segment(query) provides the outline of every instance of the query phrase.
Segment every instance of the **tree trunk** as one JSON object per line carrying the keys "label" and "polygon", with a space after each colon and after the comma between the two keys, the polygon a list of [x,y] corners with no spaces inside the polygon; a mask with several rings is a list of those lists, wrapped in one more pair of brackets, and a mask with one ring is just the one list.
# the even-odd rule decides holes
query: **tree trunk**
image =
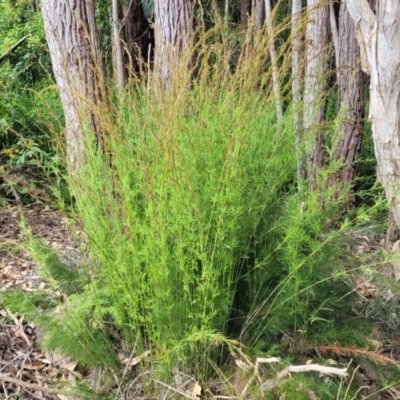
{"label": "tree trunk", "polygon": [[372,127],[375,152],[378,168],[378,177],[385,191],[388,202],[396,224],[400,228],[400,79],[400,2],[396,0],[387,0],[383,2],[377,2],[375,15],[366,0],[346,0],[347,8],[355,23],[357,38],[360,45],[363,58],[362,66],[365,71],[370,74],[370,105],[369,116]]}
{"label": "tree trunk", "polygon": [[112,0],[112,41],[113,63],[113,69],[117,90],[121,93],[124,88],[125,84],[125,75],[124,60],[123,51],[120,32],[120,28],[119,7],[118,0]]}
{"label": "tree trunk", "polygon": [[155,72],[160,75],[164,89],[168,86],[171,76],[172,63],[180,58],[190,42],[190,38],[192,34],[192,30],[194,3],[192,0],[155,0]]}
{"label": "tree trunk", "polygon": [[303,30],[301,27],[302,0],[292,0],[291,21],[292,49],[292,90],[294,113],[294,127],[296,139],[295,140],[297,164],[297,177],[299,188],[300,190],[302,183],[306,178],[306,168],[304,156],[301,147],[303,132],[303,114],[301,109],[302,93],[302,53],[301,49],[303,41]]}
{"label": "tree trunk", "polygon": [[337,79],[339,100],[339,113],[343,121],[339,127],[338,140],[335,150],[334,156],[336,160],[340,160],[342,164],[342,169],[331,178],[335,181],[353,185],[356,174],[355,160],[361,148],[362,140],[363,114],[364,106],[363,95],[366,78],[361,69],[360,60],[360,49],[355,36],[355,28],[354,23],[344,4],[341,4],[339,14],[339,23],[337,31],[337,40],[335,52],[336,56]]}
{"label": "tree trunk", "polygon": [[80,1],[76,0],[42,0],[42,10],[47,40],[51,57],[53,69],[65,116],[66,147],[67,159],[71,174],[78,173],[85,162],[85,140],[83,126],[90,128],[100,141],[100,131],[98,121],[95,114],[95,109],[104,94],[104,78],[99,39],[95,23],[94,6],[93,0]]}
{"label": "tree trunk", "polygon": [[257,29],[261,29],[263,26],[265,19],[265,2],[262,0],[257,0],[255,7],[254,13],[255,17],[255,24],[257,28]]}
{"label": "tree trunk", "polygon": [[251,11],[251,0],[241,0],[241,26],[243,30],[246,30],[247,29],[248,19],[250,15]]}
{"label": "tree trunk", "polygon": [[273,88],[276,112],[278,122],[281,122],[283,118],[282,104],[280,90],[281,92],[281,86],[280,84],[278,67],[276,63],[277,61],[277,56],[276,52],[274,39],[275,39],[271,4],[270,0],[265,0],[265,11],[266,17],[267,31],[269,38],[270,43],[269,46],[269,51],[271,60],[272,76]]}
{"label": "tree trunk", "polygon": [[225,0],[224,11],[224,22],[226,23],[228,22],[229,14],[229,0]]}
{"label": "tree trunk", "polygon": [[122,0],[122,7],[123,15],[122,24],[124,28],[124,35],[127,48],[125,52],[125,65],[132,68],[135,72],[140,72],[140,64],[143,60],[147,60],[149,47],[151,44],[153,39],[152,32],[150,29],[149,22],[146,18],[139,0]]}
{"label": "tree trunk", "polygon": [[307,7],[306,46],[305,84],[304,93],[304,127],[303,146],[307,163],[307,177],[312,187],[315,187],[316,181],[317,170],[325,165],[326,154],[324,148],[324,137],[320,130],[325,118],[324,108],[325,104],[324,93],[326,84],[327,61],[329,46],[329,5],[323,0],[307,0]]}

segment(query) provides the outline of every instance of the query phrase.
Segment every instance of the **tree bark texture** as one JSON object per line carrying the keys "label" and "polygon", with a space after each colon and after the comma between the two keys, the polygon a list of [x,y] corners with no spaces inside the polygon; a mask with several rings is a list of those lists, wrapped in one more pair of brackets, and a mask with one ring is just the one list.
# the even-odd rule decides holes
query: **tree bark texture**
{"label": "tree bark texture", "polygon": [[241,25],[242,29],[245,30],[247,29],[248,19],[251,13],[251,0],[241,0]]}
{"label": "tree bark texture", "polygon": [[178,60],[179,58],[188,47],[192,33],[194,2],[193,0],[155,0],[155,71],[161,75],[161,79],[164,87],[167,87],[171,76],[171,70],[174,61]]}
{"label": "tree bark texture", "polygon": [[254,13],[255,17],[255,24],[257,29],[261,29],[263,26],[265,19],[265,4],[264,0],[257,0],[255,6]]}
{"label": "tree bark texture", "polygon": [[42,10],[47,40],[51,57],[53,69],[62,104],[65,117],[66,149],[68,165],[71,173],[79,173],[85,159],[85,141],[83,125],[88,126],[98,136],[100,131],[94,109],[100,102],[103,92],[104,76],[98,35],[95,23],[94,6],[93,0],[87,0],[83,2],[78,0],[42,0]]}
{"label": "tree bark texture", "polygon": [[301,182],[306,179],[306,168],[304,156],[301,147],[303,132],[303,115],[301,107],[302,95],[302,57],[303,29],[301,28],[302,14],[302,0],[292,0],[291,19],[292,51],[292,90],[294,113],[294,117],[295,143],[297,163],[297,178],[300,189],[301,185]]}
{"label": "tree bark texture", "polygon": [[355,23],[358,42],[361,48],[361,52],[364,56],[363,68],[370,73],[370,104],[369,117],[372,127],[375,152],[378,168],[378,177],[383,187],[396,224],[400,228],[400,2],[396,0],[389,0],[377,2],[375,15],[367,0],[345,0],[348,10]]}
{"label": "tree bark texture", "polygon": [[324,137],[320,130],[320,128],[325,118],[324,108],[325,104],[324,94],[326,83],[327,62],[329,46],[329,6],[325,0],[307,0],[307,15],[306,38],[304,104],[304,127],[303,146],[307,163],[307,177],[310,181],[311,186],[315,186],[316,172],[319,168],[325,165]]}
{"label": "tree bark texture", "polygon": [[125,43],[127,48],[125,52],[125,66],[132,66],[135,72],[140,72],[140,64],[143,60],[147,60],[149,47],[152,43],[153,39],[149,24],[149,22],[144,15],[140,0],[122,0],[122,7],[123,15],[122,24],[124,28]]}
{"label": "tree bark texture", "polygon": [[121,93],[124,88],[125,84],[125,72],[123,51],[120,25],[119,8],[118,0],[112,0],[112,39],[113,61],[113,68],[116,85],[117,89]]}
{"label": "tree bark texture", "polygon": [[281,88],[278,68],[277,63],[277,56],[274,39],[275,41],[273,18],[272,13],[272,9],[270,0],[265,0],[265,7],[266,21],[267,31],[269,38],[269,50],[271,61],[272,75],[272,79],[274,96],[276,112],[278,122],[281,122],[283,118],[283,114],[281,98]]}
{"label": "tree bark texture", "polygon": [[360,49],[355,36],[355,26],[353,21],[344,4],[341,4],[339,14],[338,35],[336,56],[337,78],[340,116],[344,119],[339,128],[337,145],[335,149],[335,158],[343,163],[343,166],[336,176],[337,180],[348,184],[352,184],[355,178],[356,172],[355,162],[361,148],[363,128],[363,119],[364,101],[363,96],[366,77],[361,69],[360,58]]}

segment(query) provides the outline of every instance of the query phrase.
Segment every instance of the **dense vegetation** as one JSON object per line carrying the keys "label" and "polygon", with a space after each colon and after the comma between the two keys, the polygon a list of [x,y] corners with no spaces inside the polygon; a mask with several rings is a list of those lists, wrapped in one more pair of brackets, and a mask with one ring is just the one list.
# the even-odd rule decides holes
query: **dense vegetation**
{"label": "dense vegetation", "polygon": [[[298,189],[293,107],[289,86],[283,88],[285,113],[282,121],[277,121],[268,56],[259,50],[266,47],[268,39],[238,32],[235,26],[218,26],[199,35],[199,43],[176,64],[169,90],[164,92],[156,83],[150,85],[147,74],[133,76],[123,93],[117,96],[110,81],[110,95],[103,108],[94,110],[103,130],[103,143],[87,140],[86,163],[79,176],[68,177],[65,172],[61,108],[53,83],[40,14],[29,9],[31,2],[19,1],[15,7],[6,1],[0,1],[0,54],[26,35],[31,36],[9,56],[0,69],[0,146],[2,165],[0,172],[3,207],[14,201],[16,190],[22,203],[36,201],[50,204],[85,226],[87,263],[74,270],[60,261],[55,251],[28,233],[27,246],[50,284],[64,295],[61,300],[44,293],[2,292],[2,301],[13,310],[24,314],[43,328],[45,348],[62,350],[87,367],[103,366],[120,379],[121,386],[129,384],[117,357],[119,347],[136,356],[144,355],[138,373],[148,372],[141,383],[149,396],[163,389],[157,382],[172,383],[177,372],[194,377],[210,397],[214,382],[225,395],[240,396],[244,388],[229,379],[235,369],[231,360],[240,360],[251,368],[257,357],[281,357],[282,367],[311,357],[324,363],[319,347],[331,345],[332,357],[356,357],[348,378],[297,374],[273,388],[268,398],[307,399],[311,388],[320,399],[356,399],[360,389],[350,376],[358,362],[382,373],[381,388],[395,384],[399,370],[377,365],[367,340],[374,327],[385,321],[392,331],[398,327],[398,308],[385,317],[379,302],[368,310],[373,317],[368,321],[360,310],[353,280],[356,275],[375,276],[375,269],[389,260],[382,255],[364,259],[355,249],[357,235],[366,232],[382,233],[386,228],[387,212],[380,187],[376,183],[368,127],[360,159],[356,193],[356,207],[348,208],[352,188],[328,180],[341,167],[335,161],[319,172],[319,189]],[[337,111],[335,82],[330,83],[327,106],[328,123],[322,128],[329,139],[326,152],[330,151],[342,116]],[[282,43],[279,66],[281,81],[290,84],[290,70],[283,55],[287,50]],[[266,398],[257,379],[250,386],[251,398]],[[267,365],[262,373],[263,379],[274,379],[277,370]],[[119,342],[109,335],[110,327],[118,332]],[[187,73],[188,60],[192,60],[195,74]],[[287,40],[287,31],[280,26],[282,41]],[[371,356],[361,350],[370,349]]]}

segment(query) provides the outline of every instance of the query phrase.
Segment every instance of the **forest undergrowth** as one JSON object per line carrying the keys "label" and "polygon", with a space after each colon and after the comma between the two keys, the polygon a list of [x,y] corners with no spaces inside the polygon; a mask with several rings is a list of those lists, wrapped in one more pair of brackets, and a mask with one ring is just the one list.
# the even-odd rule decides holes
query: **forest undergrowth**
{"label": "forest undergrowth", "polygon": [[[122,94],[113,93],[101,109],[93,109],[102,127],[102,141],[96,140],[91,132],[87,132],[85,165],[79,175],[66,176],[73,200],[69,212],[84,225],[90,262],[74,271],[62,264],[53,250],[28,234],[28,247],[48,281],[63,294],[63,300],[50,298],[44,293],[2,293],[2,301],[12,310],[26,315],[43,328],[45,348],[63,352],[81,364],[102,370],[104,380],[117,378],[120,389],[109,398],[122,398],[132,380],[139,380],[144,395],[152,398],[169,390],[179,398],[181,391],[191,398],[200,398],[178,382],[190,380],[206,399],[218,394],[233,398],[310,399],[310,390],[320,399],[357,399],[363,394],[354,377],[360,364],[376,370],[383,388],[395,384],[399,376],[397,363],[387,366],[388,359],[376,352],[369,341],[374,326],[357,311],[359,299],[353,284],[356,276],[372,277],[389,258],[365,259],[355,251],[356,236],[370,230],[384,231],[386,205],[377,187],[356,193],[360,202],[355,208],[348,208],[351,189],[328,178],[342,166],[336,162],[319,171],[316,188],[309,190],[306,182],[299,186],[297,175],[296,133],[293,126],[294,107],[288,90],[283,86],[284,119],[277,121],[271,71],[267,63],[265,36],[241,42],[217,30],[206,34],[175,67],[166,91],[158,83],[156,71],[141,80],[133,78]],[[308,365],[307,360],[324,365],[336,362],[338,368],[347,368],[347,377],[305,372],[277,381],[277,373],[290,365]],[[288,67],[282,54],[289,51],[282,45],[279,63],[281,82],[290,86]],[[322,128],[333,146],[339,119],[338,115]],[[135,367],[127,368],[117,356],[122,352],[135,361]],[[279,364],[260,364],[259,360],[279,357]]]}

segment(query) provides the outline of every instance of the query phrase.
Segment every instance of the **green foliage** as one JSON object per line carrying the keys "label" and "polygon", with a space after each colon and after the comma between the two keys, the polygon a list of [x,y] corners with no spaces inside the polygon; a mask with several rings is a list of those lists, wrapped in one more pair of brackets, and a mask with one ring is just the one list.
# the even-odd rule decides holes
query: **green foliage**
{"label": "green foliage", "polygon": [[32,238],[31,234],[29,232],[28,235],[29,240],[27,246],[30,251],[33,258],[41,268],[41,275],[45,277],[48,282],[52,284],[54,290],[58,290],[67,295],[75,294],[82,291],[84,283],[82,275],[75,271],[69,266],[61,262],[56,251],[42,241],[37,239]]}
{"label": "green foliage", "polygon": [[10,68],[18,75],[21,81],[32,84],[46,78],[50,69],[50,57],[47,51],[42,18],[40,11],[33,8],[30,1],[25,0],[19,1],[14,4],[7,0],[2,0],[0,3],[0,25],[2,29],[0,37],[0,54],[9,51],[12,46],[23,37],[29,36],[27,42],[12,53],[8,59]]}
{"label": "green foliage", "polygon": [[189,91],[181,74],[168,94],[137,86],[129,87],[116,108],[103,112],[104,126],[109,127],[104,144],[108,158],[88,141],[87,165],[71,183],[88,236],[94,274],[91,288],[97,320],[110,316],[128,343],[140,337],[137,348],[150,349],[164,378],[175,366],[184,371],[195,369],[205,379],[213,366],[208,360],[219,360],[225,352],[226,337],[248,337],[250,346],[265,352],[285,335],[290,338],[290,346],[282,351],[304,352],[309,338],[323,344],[323,338],[350,344],[360,330],[356,323],[348,329],[342,329],[351,313],[352,296],[347,270],[357,267],[350,255],[350,248],[346,233],[351,225],[346,220],[338,230],[331,229],[341,218],[346,192],[338,198],[339,186],[322,192],[297,193],[294,139],[290,111],[278,128],[271,96],[254,92],[251,75],[244,80],[239,69],[221,85],[216,63],[212,73],[205,69]]}
{"label": "green foliage", "polygon": [[[292,378],[285,381],[280,385],[278,391],[277,389],[278,394],[278,398],[283,397],[288,399],[297,400],[309,400],[310,398],[309,392],[314,386],[313,379],[296,374],[297,375],[292,377]],[[334,397],[324,397],[324,399],[334,399]]]}
{"label": "green foliage", "polygon": [[141,0],[141,4],[143,8],[143,12],[146,18],[152,18],[154,14],[154,0]]}
{"label": "green foliage", "polygon": [[[296,157],[290,103],[286,106],[284,120],[278,124],[270,86],[271,71],[266,68],[266,42],[254,43],[254,55],[247,43],[243,43],[243,56],[234,68],[230,65],[233,55],[225,45],[230,41],[236,52],[241,41],[211,32],[196,48],[199,55],[195,79],[187,73],[188,60],[195,60],[192,54],[175,66],[168,93],[146,82],[131,82],[120,99],[99,113],[104,136],[101,150],[96,146],[91,132],[87,132],[86,166],[69,180],[88,239],[91,261],[90,272],[84,268],[74,271],[64,264],[50,247],[28,235],[28,246],[52,288],[65,294],[65,303],[55,309],[56,302],[28,297],[20,306],[36,316],[46,330],[45,344],[50,349],[59,348],[85,365],[116,365],[116,354],[105,328],[110,323],[121,333],[126,348],[135,348],[138,354],[148,349],[155,375],[170,378],[173,370],[196,374],[196,379],[208,379],[213,368],[223,363],[239,338],[257,354],[302,354],[316,343],[363,344],[364,324],[352,319],[352,292],[348,272],[359,267],[352,257],[347,233],[353,224],[342,216],[347,193],[340,185],[328,188],[327,178],[337,166],[327,167],[319,176],[323,190],[298,193],[296,182]],[[35,96],[39,93],[49,100],[51,112],[46,121],[52,125],[60,109],[52,89],[37,92],[21,91],[22,108],[11,107],[12,127],[7,118],[0,120],[8,141],[3,152],[16,164],[26,164],[27,160],[38,159],[41,164],[51,166],[51,150],[47,151],[38,130],[30,136],[23,129],[35,126],[24,110],[35,113]],[[279,393],[294,399],[309,398],[308,391],[317,380],[301,377],[281,385]],[[320,398],[326,398],[339,387],[333,379]],[[329,106],[332,119],[329,129],[336,124],[333,99]],[[110,10],[104,5],[97,9],[99,20]],[[368,218],[368,211],[355,212],[357,219]],[[286,81],[289,75],[282,61],[281,74]],[[7,74],[16,72],[10,65]]]}
{"label": "green foliage", "polygon": [[397,331],[400,327],[400,298],[397,296],[387,297],[379,296],[369,303],[366,310],[366,318],[374,324],[378,325],[385,331],[389,333],[393,333]]}
{"label": "green foliage", "polygon": [[160,99],[142,96],[140,91],[122,103],[114,130],[110,132],[108,145],[113,155],[112,166],[93,149],[88,158],[88,165],[78,182],[74,181],[77,199],[91,244],[92,257],[99,292],[106,290],[114,309],[115,323],[126,331],[135,332],[144,328],[146,343],[153,344],[158,355],[164,354],[185,364],[197,353],[202,354],[208,350],[213,337],[209,332],[227,332],[236,281],[242,278],[241,266],[251,252],[251,241],[257,240],[261,225],[267,222],[276,211],[278,198],[282,197],[295,169],[294,161],[281,168],[291,147],[290,132],[285,132],[279,142],[272,140],[276,132],[272,114],[264,113],[264,104],[255,96],[241,98],[228,92],[214,92],[202,87],[183,94],[178,105],[176,98],[167,96]]}
{"label": "green foliage", "polygon": [[[0,299],[2,303],[14,312],[22,313],[40,326],[43,334],[43,347],[49,351],[60,350],[64,353],[83,365],[95,366],[100,364],[113,365],[117,364],[117,357],[113,346],[105,330],[104,317],[108,310],[104,301],[99,305],[99,298],[95,297],[87,280],[87,275],[83,273],[82,266],[79,272],[75,271],[69,266],[62,263],[57,254],[52,248],[41,241],[32,238],[28,231],[28,247],[33,258],[41,269],[41,273],[51,285],[54,293],[61,292],[64,299],[68,297],[68,302],[63,302],[60,298],[41,291],[30,293],[15,291],[3,293]],[[93,310],[103,310],[100,315]],[[87,284],[85,292],[82,291]]]}
{"label": "green foliage", "polygon": [[8,196],[9,182],[15,179],[9,176],[20,175],[20,181],[30,182],[22,187],[17,184],[11,183],[21,196],[26,194],[28,187],[35,182],[40,182],[39,186],[56,186],[56,195],[64,191],[60,173],[62,169],[62,165],[54,153],[54,141],[59,138],[49,133],[56,130],[62,131],[58,128],[62,122],[62,110],[58,95],[51,81],[51,66],[49,53],[46,48],[45,35],[40,10],[35,9],[30,1],[11,2],[4,0],[0,2],[0,23],[2,30],[0,37],[0,54],[6,55],[0,68],[0,90],[2,94],[0,101],[0,162],[6,166],[2,171],[0,183],[1,194]]}
{"label": "green foliage", "polygon": [[0,55],[0,66],[9,58],[13,51],[14,51],[26,41],[30,35],[27,35],[21,39],[16,43],[9,49],[3,54]]}

